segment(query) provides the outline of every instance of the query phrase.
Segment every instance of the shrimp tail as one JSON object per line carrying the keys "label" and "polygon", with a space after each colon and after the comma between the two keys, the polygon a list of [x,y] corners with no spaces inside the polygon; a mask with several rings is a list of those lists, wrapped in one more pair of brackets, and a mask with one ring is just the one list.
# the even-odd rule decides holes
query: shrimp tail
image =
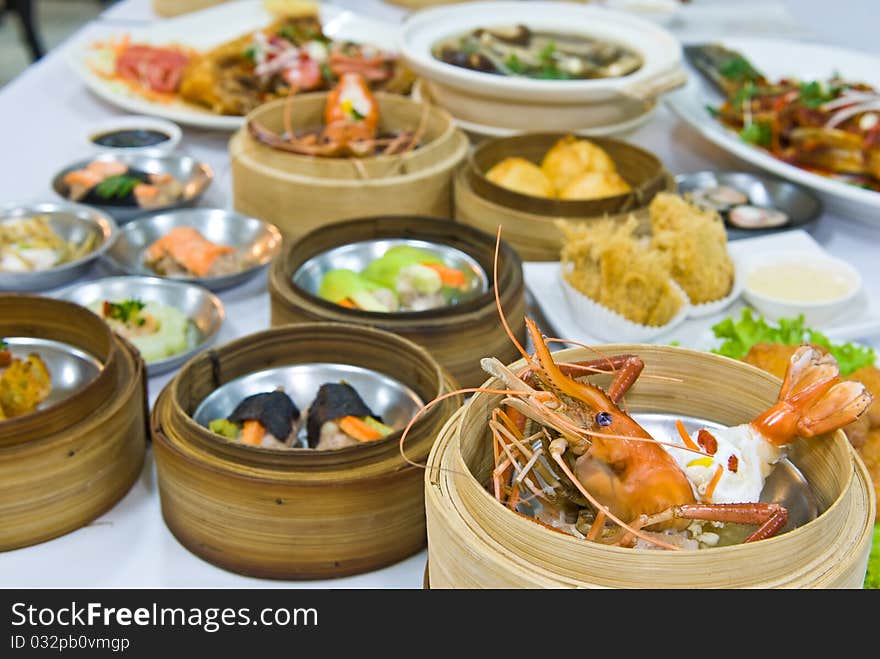
{"label": "shrimp tail", "polygon": [[811,437],[834,431],[854,421],[867,409],[871,402],[871,396],[862,383],[841,381],[839,367],[834,357],[809,345],[802,345],[792,356],[779,395],[777,403],[751,422],[752,426],[773,444],[780,446],[789,443],[798,437]]}

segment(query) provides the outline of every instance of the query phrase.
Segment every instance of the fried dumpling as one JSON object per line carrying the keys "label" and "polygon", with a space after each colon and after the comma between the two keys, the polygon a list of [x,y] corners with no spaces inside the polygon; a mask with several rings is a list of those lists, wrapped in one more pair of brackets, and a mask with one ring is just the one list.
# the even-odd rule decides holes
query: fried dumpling
{"label": "fried dumpling", "polygon": [[558,140],[545,155],[541,164],[541,169],[556,189],[561,191],[576,177],[586,172],[616,172],[616,165],[608,153],[594,143],[584,139],[579,139],[571,134]]}
{"label": "fried dumpling", "polygon": [[539,167],[527,159],[519,157],[508,157],[496,164],[487,172],[486,177],[495,184],[523,194],[542,197],[555,197],[554,187]]}
{"label": "fried dumpling", "polygon": [[631,188],[624,178],[615,172],[587,171],[575,177],[560,191],[559,198],[570,200],[588,200],[605,198],[629,192]]}

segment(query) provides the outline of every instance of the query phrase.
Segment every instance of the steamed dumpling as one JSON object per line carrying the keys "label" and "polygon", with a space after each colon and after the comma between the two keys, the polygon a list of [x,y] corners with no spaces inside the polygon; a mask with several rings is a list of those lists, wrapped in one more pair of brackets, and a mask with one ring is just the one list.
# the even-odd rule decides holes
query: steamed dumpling
{"label": "steamed dumpling", "polygon": [[523,194],[541,197],[555,197],[554,187],[539,167],[527,159],[519,157],[508,157],[496,164],[487,172],[486,177],[495,184]]}
{"label": "steamed dumpling", "polygon": [[569,200],[587,200],[605,198],[629,192],[631,188],[627,182],[616,172],[603,172],[589,171],[581,174],[572,179],[560,192],[559,198]]}
{"label": "steamed dumpling", "polygon": [[579,139],[571,134],[557,141],[554,145],[545,155],[540,168],[557,190],[563,190],[577,176],[587,171],[592,172],[616,172],[616,165],[610,156],[601,148],[592,142],[584,139]]}

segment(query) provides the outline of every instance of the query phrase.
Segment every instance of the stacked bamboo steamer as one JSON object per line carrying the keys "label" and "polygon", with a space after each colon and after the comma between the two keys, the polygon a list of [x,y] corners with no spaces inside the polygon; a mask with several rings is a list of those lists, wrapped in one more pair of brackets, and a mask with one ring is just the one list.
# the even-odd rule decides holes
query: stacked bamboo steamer
{"label": "stacked bamboo steamer", "polygon": [[397,94],[377,92],[375,96],[380,108],[380,133],[403,130],[423,131],[420,147],[398,155],[382,155],[360,158],[321,158],[297,154],[272,148],[254,139],[247,128],[247,122],[254,120],[276,133],[284,133],[285,113],[291,117],[295,131],[321,125],[328,93],[310,93],[268,103],[254,110],[247,118],[243,127],[232,137],[229,147],[232,162],[233,202],[236,210],[274,223],[291,242],[312,230],[336,221],[370,214],[379,215],[393,213],[452,218],[452,180],[454,171],[467,155],[469,139],[456,128],[450,116],[440,108],[419,103]]}
{"label": "stacked bamboo steamer", "polygon": [[[877,506],[866,469],[841,430],[832,436],[797,440],[789,452],[789,459],[800,470],[825,508],[815,519],[794,530],[766,540],[748,544],[678,552],[613,547],[587,541],[549,529],[504,507],[485,489],[494,463],[486,420],[501,396],[480,393],[471,398],[445,426],[430,456],[425,481],[429,544],[429,583],[432,588],[770,588],[862,588]],[[665,346],[608,345],[595,348],[604,355],[631,353],[641,356],[647,365],[642,376],[626,397],[631,412],[658,412],[684,415],[734,425],[750,420],[774,403],[781,383],[776,378],[749,365],[712,354]],[[554,353],[557,359],[571,362],[596,357],[593,350],[573,349]],[[500,384],[491,378],[486,387]]]}
{"label": "stacked bamboo steamer", "polygon": [[491,167],[508,157],[520,157],[537,164],[558,140],[565,137],[567,133],[550,132],[546,133],[526,133],[509,137],[490,138],[481,142],[474,148],[465,165],[457,171],[454,181],[454,212],[456,222],[494,233],[501,224],[505,239],[515,248],[524,261],[558,261],[563,244],[562,236],[553,223],[560,218],[575,223],[589,223],[603,218],[624,219],[630,215],[637,217],[644,232],[649,227],[648,204],[658,192],[676,190],[675,179],[658,158],[649,152],[625,141],[607,137],[584,137],[606,152],[614,162],[618,172],[631,186],[631,192],[603,199],[577,201],[539,198],[515,192],[492,183],[485,177]]}
{"label": "stacked bamboo steamer", "polygon": [[0,337],[32,337],[64,344],[100,362],[100,369],[92,380],[66,398],[33,413],[0,422],[0,541],[0,551],[29,546],[70,532],[85,525],[108,510],[126,494],[140,473],[144,461],[147,433],[147,405],[144,363],[132,346],[114,334],[99,317],[79,305],[40,296],[0,295]]}
{"label": "stacked bamboo steamer", "polygon": [[[334,323],[305,323],[284,326],[253,334],[197,356],[185,365],[161,393],[151,416],[162,512],[168,528],[191,552],[220,567],[246,575],[279,579],[340,577],[375,569],[398,561],[422,549],[426,541],[424,509],[423,469],[406,462],[399,451],[400,431],[369,444],[335,450],[296,449],[276,450],[249,446],[220,437],[194,421],[193,412],[209,394],[226,383],[260,370],[290,365],[340,361],[391,376],[416,393],[425,403],[456,388],[451,376],[424,349],[403,338],[377,329]],[[427,410],[413,425],[404,448],[408,459],[422,465],[443,423],[462,401],[454,395]]]}
{"label": "stacked bamboo steamer", "polygon": [[[273,326],[319,320],[350,323],[387,330],[420,344],[465,387],[475,387],[485,379],[478,361],[488,353],[509,361],[518,355],[499,318],[492,281],[495,240],[493,236],[437,218],[405,216],[388,216],[355,219],[316,229],[295,243],[288,245],[283,253],[273,261],[269,275],[269,287],[271,302],[271,321]],[[408,238],[454,247],[476,260],[487,275],[490,285],[489,290],[473,300],[418,313],[398,314],[370,313],[344,307],[320,299],[294,283],[294,276],[302,265],[313,257],[335,247],[362,241],[388,238]],[[525,341],[525,287],[521,262],[515,251],[502,241],[499,258],[498,289],[500,303],[519,342]]]}

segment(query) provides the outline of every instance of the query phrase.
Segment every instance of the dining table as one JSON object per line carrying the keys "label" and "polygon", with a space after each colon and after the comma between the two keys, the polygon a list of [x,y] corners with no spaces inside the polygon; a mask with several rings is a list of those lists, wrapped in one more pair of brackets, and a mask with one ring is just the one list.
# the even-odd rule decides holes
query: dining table
{"label": "dining table", "polygon": [[[168,530],[162,516],[155,463],[149,445],[142,473],[128,493],[108,512],[76,531],[36,545],[0,553],[0,586],[15,588],[423,588],[427,549],[386,568],[353,576],[327,580],[272,580],[252,578],[218,568],[188,551]],[[171,20],[157,15],[150,0],[119,0],[0,89],[0,149],[0,202],[57,200],[50,184],[53,174],[66,165],[83,157],[89,127],[126,112],[94,95],[72,71],[66,56],[76,45]],[[880,54],[874,20],[864,20],[876,11],[874,0],[840,0],[834,3],[815,0],[760,1],[690,0],[668,29],[683,42],[723,35],[765,36],[807,41]],[[759,171],[706,140],[662,102],[650,118],[624,138],[658,155],[671,172]],[[828,206],[809,233],[830,254],[843,258],[860,272],[868,298],[880,302],[880,217]],[[219,344],[270,327],[270,308],[265,271],[247,282],[219,293],[227,317],[215,341]],[[233,208],[228,132],[185,126],[179,149],[210,165],[216,177],[199,205]],[[376,19],[398,23],[413,9],[382,0],[336,0],[332,3]],[[152,405],[174,372],[149,377],[147,398]],[[880,332],[853,338],[880,350]],[[85,275],[86,279],[107,276],[106,265],[99,262]]]}

